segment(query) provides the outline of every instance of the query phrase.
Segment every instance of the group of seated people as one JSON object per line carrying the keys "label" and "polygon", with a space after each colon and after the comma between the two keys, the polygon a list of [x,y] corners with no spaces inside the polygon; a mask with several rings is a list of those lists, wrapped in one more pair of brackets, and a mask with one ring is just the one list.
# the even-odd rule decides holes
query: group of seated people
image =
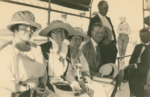
{"label": "group of seated people", "polygon": [[[39,32],[40,36],[48,37],[48,42],[44,43],[39,46],[32,42],[30,42],[31,37],[37,30],[41,29],[41,25],[35,22],[35,18],[33,14],[29,11],[19,11],[14,14],[12,18],[12,22],[8,25],[8,29],[13,33],[13,39],[6,44],[0,52],[0,57],[1,61],[0,62],[1,66],[0,73],[0,95],[6,97],[18,97],[15,95],[21,95],[22,92],[26,91],[31,90],[35,91],[36,95],[40,97],[54,97],[63,96],[56,93],[56,87],[61,89],[65,91],[76,91],[72,96],[74,97],[74,95],[87,94],[86,97],[99,97],[99,95],[106,97],[110,97],[114,87],[114,83],[112,82],[108,83],[92,81],[97,77],[101,78],[102,77],[108,77],[111,79],[116,76],[112,74],[113,77],[109,77],[107,68],[111,70],[113,66],[108,65],[100,70],[99,69],[102,65],[100,51],[97,44],[102,40],[105,32],[105,27],[98,24],[94,25],[92,29],[92,38],[90,39],[87,35],[83,34],[83,30],[78,27],[73,28],[72,26],[59,20],[55,20],[46,27]],[[82,43],[84,43],[82,47],[81,46]]]}
{"label": "group of seated people", "polygon": [[[72,26],[59,20],[54,20],[46,27],[39,32],[40,36],[48,37],[48,41],[40,45],[39,46],[32,42],[29,41],[33,35],[37,30],[41,29],[41,25],[35,22],[35,18],[33,14],[29,11],[18,11],[13,15],[11,23],[8,25],[8,29],[13,33],[13,37],[12,41],[8,42],[3,48],[0,52],[0,97],[32,97],[49,97],[72,97],[76,96],[87,97],[115,97],[114,89],[117,89],[115,85],[119,85],[121,81],[116,78],[123,77],[118,75],[115,69],[117,69],[115,65],[111,63],[107,64],[102,64],[101,55],[99,44],[102,41],[106,31],[108,31],[107,28],[99,24],[93,24],[91,32],[91,38],[84,34],[82,29],[78,27],[73,28]],[[57,93],[57,89],[60,89],[65,93],[61,94]],[[69,91],[73,93],[69,96],[65,95]],[[131,66],[127,68],[131,68]]]}

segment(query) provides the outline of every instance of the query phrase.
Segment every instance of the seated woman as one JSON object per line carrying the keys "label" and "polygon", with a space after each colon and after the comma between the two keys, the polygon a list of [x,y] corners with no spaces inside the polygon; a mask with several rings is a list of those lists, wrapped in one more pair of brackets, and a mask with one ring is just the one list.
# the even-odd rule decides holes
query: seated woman
{"label": "seated woman", "polygon": [[[71,59],[70,60],[70,64],[68,68],[67,74],[66,75],[66,79],[68,82],[73,84],[74,82],[72,81],[79,80],[81,79],[76,76],[79,76],[85,78],[86,78],[87,82],[90,83],[91,79],[90,81],[90,76],[88,64],[83,54],[82,50],[79,49],[80,46],[83,41],[88,40],[88,36],[81,33],[79,33],[83,31],[79,31],[83,29],[79,28],[75,28],[76,31],[72,34],[71,33],[68,37],[69,42],[70,40],[70,45],[68,47],[68,53],[67,58]],[[79,73],[78,75],[76,71],[79,66],[80,71],[80,75]],[[72,76],[71,74],[72,72]]]}
{"label": "seated woman", "polygon": [[68,35],[69,34],[74,30],[70,25],[59,20],[56,20],[52,22],[51,21],[50,25],[49,25],[42,30],[39,34],[41,36],[49,37],[50,41],[47,42],[40,45],[42,49],[43,54],[48,63],[48,74],[49,78],[51,81],[50,83],[56,82],[63,81],[63,77],[65,74],[66,68],[67,70],[68,63],[66,59],[66,56],[68,52],[68,46],[65,44],[63,42]]}
{"label": "seated woman", "polygon": [[[40,47],[30,42],[31,36],[32,38],[33,33],[41,28],[41,25],[35,22],[35,18],[33,14],[29,11],[19,11],[15,13],[12,18],[12,22],[8,25],[8,29],[13,32],[13,40],[6,45],[5,46],[0,52],[0,66],[1,64],[0,73],[0,97],[15,97],[16,94],[20,94],[18,92],[24,93],[25,91],[29,91],[29,87],[31,90],[35,90],[36,96],[52,97],[59,97],[56,95],[47,88],[46,87],[47,76],[46,75],[46,67],[42,53]],[[29,97],[30,93],[28,92],[26,92],[27,97]]]}
{"label": "seated woman", "polygon": [[[93,97],[99,97],[101,95],[103,97],[108,97],[106,91],[105,92],[105,87],[102,86],[106,84],[101,84],[97,82],[91,80],[89,71],[89,67],[85,57],[84,56],[82,50],[81,51],[79,47],[80,47],[82,42],[88,39],[88,37],[87,36],[83,34],[83,32],[81,28],[75,28],[75,33],[71,34],[68,37],[69,42],[70,40],[69,51],[68,57],[70,58],[71,64],[69,64],[68,70],[66,75],[66,79],[70,84],[74,91],[75,90],[79,90],[81,89],[79,83],[81,79],[79,78],[81,77],[88,83],[86,84],[90,89],[94,90],[94,94]],[[80,69],[80,74],[79,76],[78,69]],[[90,97],[92,97],[92,94],[89,94]],[[77,76],[77,80],[76,78]]]}

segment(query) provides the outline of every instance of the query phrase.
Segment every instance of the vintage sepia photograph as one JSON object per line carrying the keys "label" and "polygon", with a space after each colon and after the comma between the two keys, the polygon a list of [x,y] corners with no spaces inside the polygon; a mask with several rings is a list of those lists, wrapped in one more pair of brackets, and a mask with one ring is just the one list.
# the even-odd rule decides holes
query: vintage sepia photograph
{"label": "vintage sepia photograph", "polygon": [[150,0],[0,0],[0,97],[150,97]]}

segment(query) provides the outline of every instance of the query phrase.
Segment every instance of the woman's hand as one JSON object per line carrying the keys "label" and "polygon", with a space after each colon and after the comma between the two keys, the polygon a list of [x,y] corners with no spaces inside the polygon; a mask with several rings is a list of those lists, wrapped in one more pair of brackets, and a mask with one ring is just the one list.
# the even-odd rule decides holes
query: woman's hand
{"label": "woman's hand", "polygon": [[72,88],[72,90],[76,91],[80,91],[81,89],[81,88],[78,82],[77,81],[73,81],[70,85]]}
{"label": "woman's hand", "polygon": [[35,90],[37,94],[37,95],[42,96],[44,95],[46,90],[46,86],[42,83],[40,83],[36,89],[35,87]]}
{"label": "woman's hand", "polygon": [[74,91],[80,91],[81,89],[80,85],[75,85],[73,88]]}
{"label": "woman's hand", "polygon": [[61,97],[59,96],[52,91],[47,88],[49,87],[46,87],[44,91],[41,90],[44,90],[40,88],[36,88],[35,90],[38,96],[39,97]]}
{"label": "woman's hand", "polygon": [[38,96],[41,97],[47,97],[49,95],[54,95],[55,93],[48,89],[48,87],[43,88],[45,89],[41,88],[37,87],[39,88],[35,88],[35,90]]}
{"label": "woman's hand", "polygon": [[90,84],[92,83],[92,81],[90,77],[86,76],[83,78],[83,80],[84,82]]}
{"label": "woman's hand", "polygon": [[38,96],[43,96],[44,95],[45,89],[44,88],[40,88],[38,87],[34,89]]}

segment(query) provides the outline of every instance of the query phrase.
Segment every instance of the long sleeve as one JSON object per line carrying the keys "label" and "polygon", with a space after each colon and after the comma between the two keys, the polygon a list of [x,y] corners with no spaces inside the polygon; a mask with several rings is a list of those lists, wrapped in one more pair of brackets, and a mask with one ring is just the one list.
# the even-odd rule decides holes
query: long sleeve
{"label": "long sleeve", "polygon": [[73,69],[70,63],[68,69],[68,70],[65,77],[68,82],[71,83],[76,80],[75,77]]}
{"label": "long sleeve", "polygon": [[84,56],[83,51],[80,57],[81,64],[83,64],[83,67],[81,69],[82,76],[90,76],[89,71],[89,66],[85,57]]}
{"label": "long sleeve", "polygon": [[137,60],[140,54],[142,48],[143,47],[139,48],[139,45],[137,45],[134,50],[132,54],[130,59],[129,64],[132,64],[137,63]]}
{"label": "long sleeve", "polygon": [[10,51],[4,50],[6,51],[1,51],[0,54],[0,68],[1,66],[0,71],[0,89],[5,90],[8,92],[14,92],[18,91],[18,89],[22,90],[26,90],[26,88],[17,84],[17,82],[15,78],[14,71],[14,63],[13,59],[16,59],[9,53],[8,52]]}
{"label": "long sleeve", "polygon": [[[83,46],[82,45],[82,50],[84,57],[86,60],[87,61],[90,74],[91,77],[95,76],[99,77],[102,75],[94,70],[96,70],[94,59],[95,61],[94,57],[95,58],[93,54],[94,53],[94,49],[93,47],[93,52],[90,52],[92,48],[89,48],[89,46],[87,46],[87,44]],[[86,66],[86,68],[87,68],[87,67]]]}

